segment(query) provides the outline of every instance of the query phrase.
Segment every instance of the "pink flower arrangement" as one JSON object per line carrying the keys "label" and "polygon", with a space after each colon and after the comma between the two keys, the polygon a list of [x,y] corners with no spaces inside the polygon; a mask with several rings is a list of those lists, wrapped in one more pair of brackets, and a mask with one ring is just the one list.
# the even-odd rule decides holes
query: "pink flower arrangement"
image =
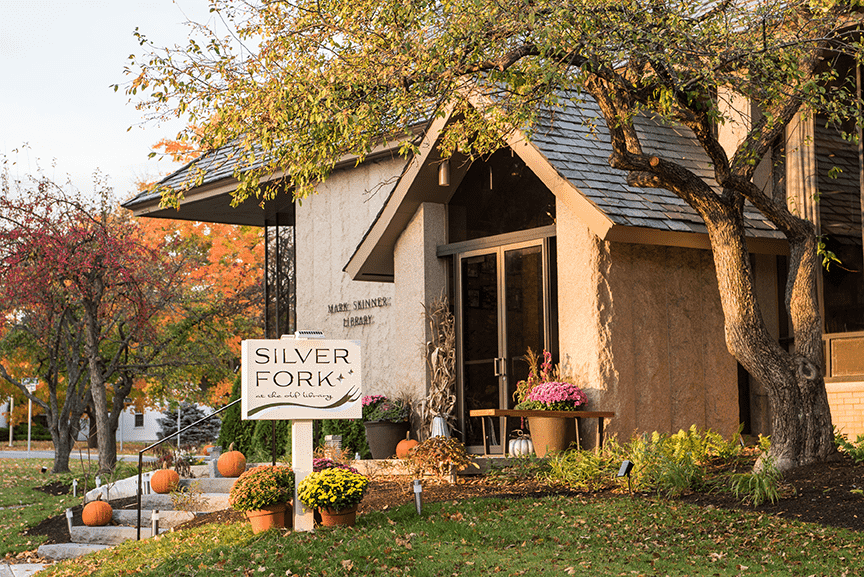
{"label": "pink flower arrangement", "polygon": [[313,458],[313,472],[319,472],[326,469],[333,468],[338,468],[347,470],[353,473],[360,473],[357,469],[329,458]]}
{"label": "pink flower arrangement", "polygon": [[379,401],[387,400],[387,397],[383,395],[369,395],[363,397],[361,402],[363,407],[367,407],[372,405],[376,405]]}
{"label": "pink flower arrangement", "polygon": [[546,382],[538,385],[530,391],[527,398],[531,401],[535,401],[547,404],[562,402],[569,402],[576,406],[581,406],[588,400],[583,391],[577,386],[572,384],[561,382]]}
{"label": "pink flower arrangement", "polygon": [[525,401],[517,405],[516,409],[531,410],[570,411],[577,410],[587,402],[587,397],[580,387],[571,383],[551,381],[538,384],[527,394]]}

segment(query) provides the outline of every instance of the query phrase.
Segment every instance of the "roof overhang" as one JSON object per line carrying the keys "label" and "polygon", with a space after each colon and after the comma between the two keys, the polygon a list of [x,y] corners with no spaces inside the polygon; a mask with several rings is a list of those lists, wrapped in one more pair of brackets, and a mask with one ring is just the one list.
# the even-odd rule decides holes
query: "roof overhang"
{"label": "roof overhang", "polygon": [[[280,223],[288,225],[294,222],[295,212],[293,195],[287,186],[272,199],[266,200],[250,197],[234,207],[232,194],[237,188],[240,182],[232,176],[188,188],[184,191],[178,207],[163,207],[158,185],[150,194],[140,195],[122,204],[135,216],[186,220],[240,225],[261,226],[275,224],[277,215]],[[381,142],[364,157],[361,164],[398,156],[399,142]],[[333,172],[352,168],[358,165],[357,155],[345,155],[334,165]],[[280,171],[260,179],[261,184],[277,182],[285,178],[285,173]],[[184,167],[162,181],[174,179],[183,172],[194,173],[196,160]],[[420,135],[421,125],[416,125],[409,128],[414,135]]]}
{"label": "roof overhang", "polygon": [[236,206],[232,206],[232,192],[237,189],[238,181],[232,177],[190,189],[186,193],[177,208],[161,206],[161,198],[158,194],[144,200],[123,205],[132,210],[134,216],[186,220],[227,224],[257,226],[261,227],[274,222],[278,213],[281,223],[292,224],[294,217],[294,203],[290,193],[278,194],[274,199],[264,202],[252,197]]}

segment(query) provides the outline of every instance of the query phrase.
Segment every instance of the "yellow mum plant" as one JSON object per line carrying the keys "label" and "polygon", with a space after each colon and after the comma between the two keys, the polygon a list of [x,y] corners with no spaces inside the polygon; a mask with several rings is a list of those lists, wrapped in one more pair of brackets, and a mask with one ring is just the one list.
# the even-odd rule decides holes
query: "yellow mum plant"
{"label": "yellow mum plant", "polygon": [[308,508],[327,508],[338,510],[353,507],[361,502],[369,485],[369,480],[364,475],[340,468],[331,468],[308,474],[299,485],[298,494],[300,501]]}

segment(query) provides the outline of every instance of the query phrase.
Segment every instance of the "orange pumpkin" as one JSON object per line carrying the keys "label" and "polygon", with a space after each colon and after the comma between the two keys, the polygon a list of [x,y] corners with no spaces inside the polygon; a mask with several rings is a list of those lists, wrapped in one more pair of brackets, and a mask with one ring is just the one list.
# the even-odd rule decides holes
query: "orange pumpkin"
{"label": "orange pumpkin", "polygon": [[396,454],[397,458],[402,459],[406,459],[409,455],[411,450],[419,444],[418,441],[410,438],[410,432],[408,432],[405,439],[401,440],[396,447]]}
{"label": "orange pumpkin", "polygon": [[166,494],[176,489],[179,484],[180,479],[179,474],[175,471],[167,468],[167,463],[165,463],[162,470],[157,471],[151,476],[150,483],[152,489],[155,493]]}
{"label": "orange pumpkin", "polygon": [[106,525],[112,520],[113,510],[110,504],[101,500],[101,493],[95,501],[88,503],[84,508],[82,512],[82,520],[86,526],[102,526]]}
{"label": "orange pumpkin", "polygon": [[220,474],[224,477],[238,477],[246,470],[246,458],[241,452],[233,450],[233,442],[229,447],[229,451],[221,455],[217,462],[217,468]]}

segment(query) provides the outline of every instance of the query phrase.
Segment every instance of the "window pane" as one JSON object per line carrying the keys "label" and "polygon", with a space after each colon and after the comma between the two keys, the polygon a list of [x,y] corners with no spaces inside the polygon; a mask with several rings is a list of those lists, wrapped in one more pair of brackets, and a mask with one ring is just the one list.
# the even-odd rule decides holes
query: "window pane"
{"label": "window pane", "polygon": [[478,160],[473,163],[449,202],[449,242],[453,243],[545,226],[553,224],[555,213],[555,198],[546,186],[527,168],[522,160],[508,149],[502,149],[492,154],[488,160]]}
{"label": "window pane", "polygon": [[827,249],[835,254],[841,262],[831,264],[827,270],[823,268],[825,321],[825,332],[834,333],[864,330],[864,254],[862,250],[861,196],[859,180],[858,155],[856,146],[843,139],[840,131],[831,125],[827,127],[825,118],[816,118],[814,124],[818,177],[819,197],[818,202],[821,230]]}

